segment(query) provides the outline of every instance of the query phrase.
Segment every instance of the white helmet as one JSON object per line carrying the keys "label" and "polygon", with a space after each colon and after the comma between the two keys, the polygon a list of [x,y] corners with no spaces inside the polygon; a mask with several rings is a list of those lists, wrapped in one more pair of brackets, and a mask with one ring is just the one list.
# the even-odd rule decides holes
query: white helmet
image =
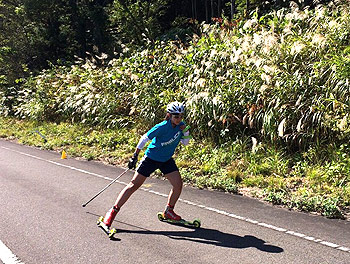
{"label": "white helmet", "polygon": [[173,102],[167,105],[167,113],[174,114],[183,114],[185,112],[185,108],[183,104],[179,102],[175,101],[176,102]]}

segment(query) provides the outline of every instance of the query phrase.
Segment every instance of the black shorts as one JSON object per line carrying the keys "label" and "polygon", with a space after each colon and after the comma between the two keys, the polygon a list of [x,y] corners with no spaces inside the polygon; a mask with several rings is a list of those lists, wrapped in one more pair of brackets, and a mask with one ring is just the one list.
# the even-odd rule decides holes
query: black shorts
{"label": "black shorts", "polygon": [[175,171],[178,171],[178,169],[175,162],[173,158],[171,158],[167,161],[163,162],[156,161],[144,156],[140,162],[136,170],[138,173],[146,177],[149,177],[151,173],[152,173],[156,170],[159,169],[164,175]]}

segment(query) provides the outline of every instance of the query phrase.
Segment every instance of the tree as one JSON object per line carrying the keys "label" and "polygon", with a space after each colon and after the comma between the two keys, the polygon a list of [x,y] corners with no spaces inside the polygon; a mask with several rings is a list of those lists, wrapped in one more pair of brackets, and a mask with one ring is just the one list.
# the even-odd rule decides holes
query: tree
{"label": "tree", "polygon": [[149,41],[155,40],[162,32],[162,27],[161,20],[168,8],[169,0],[115,0],[110,9],[110,19],[113,30],[113,34],[116,39],[125,43],[134,43],[139,45]]}
{"label": "tree", "polygon": [[23,11],[21,3],[23,1],[15,0],[10,1],[0,1],[0,17],[1,21],[0,42],[0,80],[0,84],[2,87],[14,82],[18,77],[17,72],[21,76],[24,72],[25,69],[22,64],[25,63],[27,57],[31,55],[26,49],[26,46],[29,42],[29,30],[24,20]]}
{"label": "tree", "polygon": [[0,74],[6,77],[8,83],[14,83],[15,80],[25,75],[25,70],[34,71],[48,67],[49,63],[57,63],[58,60],[63,61],[74,61],[74,56],[85,57],[87,52],[94,53],[112,53],[114,45],[111,40],[109,28],[108,15],[105,8],[111,4],[114,0],[4,0],[0,0],[0,19],[1,23],[0,42],[0,60],[5,62],[0,67]]}
{"label": "tree", "polygon": [[230,13],[231,21],[234,17],[235,11],[235,0],[231,0],[230,5]]}

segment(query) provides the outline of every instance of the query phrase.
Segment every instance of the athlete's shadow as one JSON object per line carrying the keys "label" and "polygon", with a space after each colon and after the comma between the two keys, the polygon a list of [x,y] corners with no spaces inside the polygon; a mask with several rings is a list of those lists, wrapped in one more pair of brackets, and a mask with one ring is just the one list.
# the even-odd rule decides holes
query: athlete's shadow
{"label": "athlete's shadow", "polygon": [[262,251],[273,253],[279,253],[283,252],[283,249],[279,247],[271,245],[265,243],[265,241],[253,236],[247,235],[243,237],[237,235],[226,233],[216,230],[203,228],[197,229],[187,229],[183,231],[153,231],[145,229],[117,221],[120,223],[134,227],[140,230],[132,230],[120,229],[119,227],[117,233],[125,233],[144,234],[163,235],[173,239],[190,241],[200,243],[213,245],[222,247],[233,248],[245,248],[254,247]]}

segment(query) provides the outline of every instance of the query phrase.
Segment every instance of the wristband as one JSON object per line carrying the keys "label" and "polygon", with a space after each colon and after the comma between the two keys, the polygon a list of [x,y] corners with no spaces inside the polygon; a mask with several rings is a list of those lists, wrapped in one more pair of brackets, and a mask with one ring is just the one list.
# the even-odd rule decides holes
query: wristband
{"label": "wristband", "polygon": [[190,127],[191,126],[187,125],[184,130],[182,130],[183,133],[187,132],[190,128]]}

